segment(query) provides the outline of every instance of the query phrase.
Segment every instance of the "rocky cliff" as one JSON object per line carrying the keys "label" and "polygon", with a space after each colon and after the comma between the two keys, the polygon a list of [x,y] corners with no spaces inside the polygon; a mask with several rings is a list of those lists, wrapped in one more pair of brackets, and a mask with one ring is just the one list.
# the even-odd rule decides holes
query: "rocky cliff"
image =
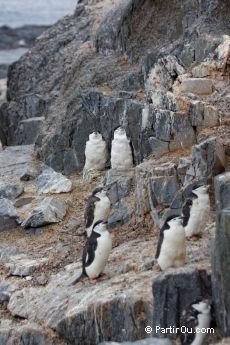
{"label": "rocky cliff", "polygon": [[[67,16],[40,36],[33,48],[17,62],[10,66],[6,101],[0,107],[0,137],[3,145],[11,145],[0,153],[2,189],[0,223],[0,246],[1,272],[4,279],[0,286],[0,345],[44,344],[96,344],[105,341],[132,341],[149,337],[145,331],[145,326],[179,327],[181,311],[198,297],[213,299],[215,309],[216,335],[207,340],[208,345],[217,343],[219,336],[230,336],[228,311],[229,307],[228,289],[229,277],[227,273],[229,244],[225,239],[229,239],[229,198],[225,188],[229,189],[230,147],[229,133],[230,103],[230,36],[230,8],[228,0],[176,0],[163,2],[155,0],[79,0],[74,14]],[[209,183],[211,187],[211,214],[202,238],[194,242],[188,240],[186,265],[179,269],[170,269],[164,273],[157,273],[154,258],[160,227],[168,215],[181,213],[182,204],[193,188],[203,183]],[[82,217],[86,198],[98,184],[106,187],[113,208],[108,221],[113,236],[114,247],[106,269],[106,276],[94,287],[88,283],[74,287],[71,283],[79,272],[79,259],[84,241],[76,235],[83,224]],[[100,173],[92,172],[91,181],[82,180],[81,173],[84,163],[84,149],[90,133],[97,130],[101,133],[110,153],[114,130],[121,125],[125,129],[131,143],[134,167],[128,170],[110,169],[110,160],[108,156],[107,170]],[[143,344],[169,344],[175,340],[175,335],[166,334],[169,339],[144,340]],[[42,162],[56,170],[70,176],[71,182],[47,167],[39,171]],[[47,188],[46,181],[60,181],[57,185]],[[37,162],[32,154],[34,143]],[[150,336],[160,336],[153,331]]]}

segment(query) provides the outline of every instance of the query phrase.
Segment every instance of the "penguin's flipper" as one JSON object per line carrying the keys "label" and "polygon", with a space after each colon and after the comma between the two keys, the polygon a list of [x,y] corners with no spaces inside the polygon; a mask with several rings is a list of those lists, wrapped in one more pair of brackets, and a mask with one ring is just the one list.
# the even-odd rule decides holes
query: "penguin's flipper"
{"label": "penguin's flipper", "polygon": [[89,196],[87,203],[84,214],[85,226],[87,228],[88,228],[93,224],[94,218],[94,214],[95,204],[98,200],[99,201],[101,200],[95,196],[91,196],[90,198]]}
{"label": "penguin's flipper", "polygon": [[193,200],[190,198],[188,198],[183,205],[182,209],[183,221],[183,227],[187,226],[190,215],[191,208],[193,203]]}

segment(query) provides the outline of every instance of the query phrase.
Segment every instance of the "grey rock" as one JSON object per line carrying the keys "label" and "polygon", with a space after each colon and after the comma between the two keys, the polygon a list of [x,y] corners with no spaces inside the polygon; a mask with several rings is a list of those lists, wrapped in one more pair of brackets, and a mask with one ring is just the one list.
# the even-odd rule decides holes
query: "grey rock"
{"label": "grey rock", "polygon": [[120,226],[129,222],[131,219],[133,212],[132,208],[124,201],[119,201],[114,205],[112,214],[110,216],[108,219],[108,223],[109,227],[114,228],[118,226]]}
{"label": "grey rock", "polygon": [[115,169],[111,169],[106,173],[105,180],[105,184],[107,192],[107,194],[112,204],[114,204],[130,194],[132,188],[133,178],[133,172],[131,171],[119,170]]}
{"label": "grey rock", "polygon": [[148,141],[151,148],[151,155],[152,155],[157,159],[161,157],[161,156],[169,151],[169,143],[158,139],[154,137],[149,137]]}
{"label": "grey rock", "polygon": [[177,169],[179,178],[181,183],[183,184],[192,180],[193,176],[188,174],[192,164],[192,160],[191,159],[186,157],[182,157],[181,159],[180,157],[179,163]]}
{"label": "grey rock", "polygon": [[183,80],[180,86],[180,92],[183,93],[194,93],[200,95],[207,95],[212,94],[213,90],[213,84],[211,79],[189,78]]}
{"label": "grey rock", "polygon": [[[211,296],[211,275],[205,270],[185,266],[185,267],[177,269],[171,269],[164,273],[160,273],[154,280],[153,285],[154,307],[153,322],[153,335],[156,334],[156,325],[165,328],[172,326],[176,327],[180,327],[180,316],[184,308],[195,300],[196,298],[201,297],[207,298]],[[176,334],[169,333],[166,335],[170,338],[175,338]]]}
{"label": "grey rock", "polygon": [[223,146],[218,140],[217,138],[213,137],[204,141],[199,144],[192,147],[192,164],[194,168],[196,178],[197,177],[211,177],[219,174],[225,170],[225,154]]}
{"label": "grey rock", "polygon": [[50,335],[50,332],[45,330],[45,329],[34,323],[27,323],[24,325],[20,325],[16,327],[12,325],[12,323],[7,320],[3,323],[1,319],[0,326],[0,344],[3,345],[61,345],[64,343],[54,335]]}
{"label": "grey rock", "polygon": [[164,101],[167,97],[167,91],[171,90],[174,82],[177,77],[185,72],[184,68],[180,64],[175,56],[167,56],[158,60],[154,67],[150,71],[145,83],[145,87],[148,94],[152,99],[153,106],[157,108],[167,109],[167,102]]}
{"label": "grey rock", "polygon": [[228,311],[230,307],[229,288],[230,281],[229,270],[230,258],[229,254],[230,246],[230,235],[229,231],[230,227],[230,200],[229,196],[230,184],[230,174],[228,173],[216,177],[215,182],[215,190],[217,211],[216,222],[216,235],[214,243],[212,259],[212,287],[215,311],[216,314],[217,324],[223,336],[230,336],[230,317]]}
{"label": "grey rock", "polygon": [[214,106],[208,105],[203,102],[199,101],[193,101],[190,103],[189,112],[189,120],[192,125],[192,126],[196,127],[196,130],[199,131],[205,128],[212,127],[219,125],[219,115],[218,111]]}
{"label": "grey rock", "polygon": [[179,188],[179,185],[176,176],[171,176],[169,177],[154,177],[150,178],[149,182],[150,184],[150,195],[152,202],[153,206],[156,207],[159,205],[169,206],[173,200]]}
{"label": "grey rock", "polygon": [[160,140],[169,143],[169,150],[174,150],[188,147],[192,145],[195,141],[195,134],[192,126],[189,121],[188,115],[185,114],[181,115],[168,110],[164,110],[152,109],[153,119],[153,126],[155,133],[155,137]]}
{"label": "grey rock", "polygon": [[13,205],[9,200],[4,198],[0,198],[0,230],[10,229],[14,228],[18,225],[17,223],[18,215]]}
{"label": "grey rock", "polygon": [[168,339],[150,338],[146,339],[140,340],[133,342],[124,342],[120,343],[114,342],[105,342],[98,344],[101,345],[120,345],[118,344],[125,345],[160,345],[172,345],[172,342]]}
{"label": "grey rock", "polygon": [[43,117],[31,117],[31,118],[24,120],[23,120],[19,123],[18,134],[18,139],[17,139],[19,144],[22,143],[27,145],[34,144],[38,136],[44,122],[45,118]]}
{"label": "grey rock", "polygon": [[15,184],[1,184],[0,187],[0,198],[3,198],[14,199],[21,195],[24,191],[24,188],[22,186]]}
{"label": "grey rock", "polygon": [[64,202],[47,197],[35,208],[34,208],[32,212],[28,217],[21,225],[21,226],[25,228],[29,228],[30,227],[35,228],[49,224],[56,223],[60,222],[64,217],[66,213],[67,209],[67,208]]}
{"label": "grey rock", "polygon": [[36,182],[37,186],[37,191],[39,195],[43,194],[52,193],[66,193],[71,191],[72,189],[72,182],[67,178],[60,173],[55,172],[52,168],[48,167],[45,167],[42,172],[38,177]]}
{"label": "grey rock", "polygon": [[11,294],[17,290],[18,288],[18,286],[14,284],[10,283],[6,281],[1,281],[0,286],[0,306],[1,308],[4,307],[5,309],[9,301]]}
{"label": "grey rock", "polygon": [[10,256],[15,255],[19,255],[20,253],[20,251],[18,247],[8,246],[6,247],[0,246],[0,259],[3,260],[8,259]]}
{"label": "grey rock", "polygon": [[19,146],[11,146],[7,147],[2,151],[0,153],[0,167],[1,183],[9,183],[9,181],[12,181],[12,185],[25,171],[30,170],[37,171],[39,168],[39,163],[35,162],[33,154],[34,149],[34,145],[23,145]]}
{"label": "grey rock", "polygon": [[[154,161],[150,160],[143,163],[136,167],[136,179],[135,183],[136,189],[136,212],[137,216],[143,217],[147,212],[148,214],[151,210],[151,214],[155,224],[160,225],[164,212],[162,214],[162,210],[166,207],[170,206],[175,198],[180,188],[179,181],[178,181],[176,165],[170,162],[169,163],[157,164]],[[166,212],[168,213],[168,209]]]}
{"label": "grey rock", "polygon": [[220,175],[215,178],[215,190],[216,202],[217,212],[221,212],[223,209],[228,208],[230,207],[230,172],[226,172],[226,173]]}
{"label": "grey rock", "polygon": [[201,78],[205,77],[209,75],[208,65],[204,63],[202,64],[200,64],[192,69],[192,74],[194,78]]}
{"label": "grey rock", "polygon": [[[51,277],[48,284],[44,287],[25,288],[16,292],[11,296],[8,309],[13,316],[19,316],[25,318],[31,322],[36,320],[42,327],[54,330],[62,339],[64,343],[80,345],[85,343],[92,345],[111,339],[118,342],[138,340],[146,335],[144,328],[152,322],[152,295],[151,286],[153,271],[140,271],[139,268],[151,257],[152,249],[152,244],[142,239],[125,243],[113,249],[105,271],[106,279],[99,280],[96,285],[92,285],[86,278],[82,285],[72,285],[73,280],[79,275],[81,268],[80,262],[66,266],[62,271]],[[133,268],[128,271],[124,272],[124,265],[128,266],[128,262]],[[99,323],[101,331],[97,332]],[[120,260],[122,256],[122,265]]]}
{"label": "grey rock", "polygon": [[16,256],[12,256],[11,258],[11,262],[6,262],[5,267],[9,270],[9,274],[13,276],[26,277],[31,275],[34,271],[35,270],[42,267],[48,263],[48,259],[47,258],[37,259],[31,260],[33,259],[25,258],[21,258]]}
{"label": "grey rock", "polygon": [[84,221],[83,217],[78,217],[80,218],[71,218],[69,222],[66,224],[65,224],[64,228],[66,232],[74,232],[82,226],[83,226],[84,222]]}
{"label": "grey rock", "polygon": [[36,198],[32,197],[25,197],[18,199],[14,204],[15,207],[21,207],[29,204]]}

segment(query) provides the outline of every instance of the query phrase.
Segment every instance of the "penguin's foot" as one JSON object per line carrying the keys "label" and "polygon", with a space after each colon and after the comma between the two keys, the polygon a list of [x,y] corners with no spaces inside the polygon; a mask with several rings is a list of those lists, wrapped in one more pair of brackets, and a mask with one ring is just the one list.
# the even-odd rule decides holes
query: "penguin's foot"
{"label": "penguin's foot", "polygon": [[97,279],[95,277],[94,279],[90,279],[90,282],[95,285],[97,283]]}
{"label": "penguin's foot", "polygon": [[156,264],[156,269],[155,267],[157,273],[158,272],[162,272],[162,270],[160,266],[158,265],[160,264]]}

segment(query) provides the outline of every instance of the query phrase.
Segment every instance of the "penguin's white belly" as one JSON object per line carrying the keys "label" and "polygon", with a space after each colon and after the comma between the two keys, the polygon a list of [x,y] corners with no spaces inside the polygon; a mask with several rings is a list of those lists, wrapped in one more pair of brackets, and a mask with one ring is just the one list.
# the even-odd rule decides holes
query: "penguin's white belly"
{"label": "penguin's white belly", "polygon": [[199,330],[198,331],[195,336],[195,338],[191,345],[202,345],[205,337],[206,337],[206,333],[200,333],[200,331],[202,328],[206,328],[206,329],[210,327],[210,323],[211,319],[210,314],[199,314],[198,317],[198,326],[195,328]]}
{"label": "penguin's white belly", "polygon": [[162,270],[164,270],[170,267],[179,267],[184,265],[185,263],[186,254],[185,239],[185,233],[183,228],[178,231],[166,230],[164,232],[164,239],[161,247],[160,254],[158,258],[158,263]]}
{"label": "penguin's white belly", "polygon": [[210,209],[210,208],[209,204],[204,205],[204,204],[197,203],[193,208],[192,206],[190,217],[187,225],[185,228],[186,237],[190,237],[191,236],[196,235],[202,232],[202,231],[206,225],[208,220]]}
{"label": "penguin's white belly", "polygon": [[104,234],[100,237],[99,237],[97,241],[98,241],[97,247],[95,252],[95,256],[93,261],[90,266],[84,268],[87,274],[90,279],[97,278],[103,271],[108,260],[108,258],[112,248],[112,240],[111,236],[108,231],[108,233]]}

